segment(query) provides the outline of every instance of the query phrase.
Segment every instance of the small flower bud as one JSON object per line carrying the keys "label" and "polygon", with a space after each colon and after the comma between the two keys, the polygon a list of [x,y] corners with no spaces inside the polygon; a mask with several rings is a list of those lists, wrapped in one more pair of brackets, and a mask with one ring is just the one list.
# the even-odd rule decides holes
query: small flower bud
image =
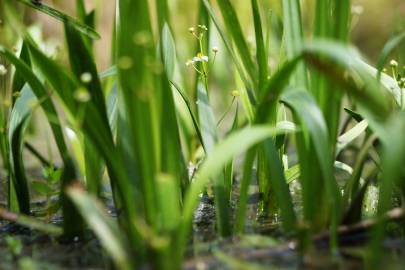
{"label": "small flower bud", "polygon": [[398,67],[398,62],[394,60],[391,60],[390,63],[390,67],[394,68]]}
{"label": "small flower bud", "polygon": [[237,90],[233,90],[231,93],[232,96],[235,97],[239,97],[240,96],[240,92]]}
{"label": "small flower bud", "polygon": [[81,73],[80,80],[84,83],[90,83],[92,79],[92,77],[91,73],[87,72],[86,72],[82,74]]}
{"label": "small flower bud", "polygon": [[193,27],[191,27],[187,30],[192,34],[196,33],[195,32],[195,28]]}
{"label": "small flower bud", "polygon": [[215,53],[215,54],[219,52],[219,48],[216,46],[215,45],[212,49],[213,53]]}
{"label": "small flower bud", "polygon": [[86,88],[80,87],[82,88],[78,88],[74,93],[74,97],[77,101],[82,102],[84,103],[89,101],[91,97],[90,94]]}

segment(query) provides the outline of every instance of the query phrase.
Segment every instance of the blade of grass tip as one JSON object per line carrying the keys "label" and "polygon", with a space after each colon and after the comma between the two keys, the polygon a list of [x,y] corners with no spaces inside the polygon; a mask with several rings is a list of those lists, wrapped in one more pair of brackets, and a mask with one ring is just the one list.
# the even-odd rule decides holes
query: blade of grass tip
{"label": "blade of grass tip", "polygon": [[[85,4],[83,0],[76,0],[76,13],[79,20],[86,25],[94,29],[95,27],[95,10],[91,11],[88,14],[86,11]],[[92,39],[88,38],[88,37],[83,35],[84,41],[90,50],[92,47]]]}
{"label": "blade of grass tip", "polygon": [[110,255],[118,269],[125,270],[130,270],[134,268],[131,257],[127,252],[128,248],[128,244],[119,229],[116,223],[106,214],[104,209],[100,206],[99,201],[87,194],[79,187],[70,187],[67,191],[67,193],[81,213],[90,227],[92,228],[96,235],[100,240],[103,247]]}
{"label": "blade of grass tip", "polygon": [[377,80],[380,81],[383,68],[389,56],[392,52],[396,48],[405,40],[405,32],[403,32],[391,38],[384,46],[379,56],[376,69],[377,69]]}
{"label": "blade of grass tip", "polygon": [[284,172],[287,184],[289,184],[296,180],[300,177],[300,165],[298,164],[295,165],[289,168]]}
{"label": "blade of grass tip", "polygon": [[362,121],[358,123],[352,128],[340,136],[338,137],[336,149],[336,156],[348,145],[361,135],[367,129],[368,125],[368,124],[367,120],[362,120]]}
{"label": "blade of grass tip", "polygon": [[190,186],[185,198],[183,213],[183,218],[180,225],[176,249],[178,253],[175,259],[180,261],[184,255],[184,253],[193,218],[194,212],[198,204],[201,192],[209,182],[211,178],[217,175],[222,171],[224,166],[230,162],[234,157],[269,137],[274,136],[280,133],[285,133],[290,131],[288,130],[275,128],[263,125],[259,126],[251,126],[236,132],[231,135],[223,141],[218,144],[210,155],[208,155],[199,169],[196,175],[195,180]]}
{"label": "blade of grass tip", "polygon": [[[16,98],[26,82],[23,75],[21,74],[19,70],[16,70],[13,79],[12,87],[13,99],[13,105],[16,99]],[[21,51],[19,57],[19,59],[25,63],[29,66],[31,65],[31,61],[29,57],[29,51],[27,45],[23,41]]]}
{"label": "blade of grass tip", "polygon": [[259,8],[257,0],[251,0],[251,3],[253,15],[255,31],[256,47],[256,57],[258,65],[259,71],[259,92],[260,95],[267,80],[268,72],[268,67],[266,50],[265,48],[266,46],[264,41],[263,32],[262,22]]}
{"label": "blade of grass tip", "polygon": [[249,75],[250,79],[257,90],[258,78],[257,73],[257,69],[251,57],[251,53],[250,52],[239,22],[237,15],[233,6],[229,0],[218,0],[217,2],[225,23],[227,31],[229,32],[236,47],[238,51],[239,56],[241,59],[245,69]]}
{"label": "blade of grass tip", "polygon": [[92,28],[72,17],[64,13],[53,8],[48,6],[40,1],[30,0],[17,0],[20,2],[28,6],[48,15],[62,22],[66,22],[67,21],[73,25],[76,29],[85,35],[92,39],[99,39],[100,35]]}

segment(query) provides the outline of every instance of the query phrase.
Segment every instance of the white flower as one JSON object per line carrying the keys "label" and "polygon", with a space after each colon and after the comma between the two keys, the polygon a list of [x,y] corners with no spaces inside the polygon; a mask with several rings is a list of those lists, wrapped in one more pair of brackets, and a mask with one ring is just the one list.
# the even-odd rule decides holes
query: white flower
{"label": "white flower", "polygon": [[215,54],[219,52],[219,48],[216,46],[215,45],[212,49],[212,50]]}
{"label": "white flower", "polygon": [[7,70],[5,66],[1,64],[0,65],[0,76],[2,76],[6,75],[8,71]]}
{"label": "white flower", "polygon": [[391,60],[390,62],[390,66],[393,67],[397,67],[398,66],[398,62],[394,60]]}
{"label": "white flower", "polygon": [[192,61],[195,62],[208,62],[209,60],[208,56],[203,55],[202,53],[198,53],[197,56],[193,57]]}

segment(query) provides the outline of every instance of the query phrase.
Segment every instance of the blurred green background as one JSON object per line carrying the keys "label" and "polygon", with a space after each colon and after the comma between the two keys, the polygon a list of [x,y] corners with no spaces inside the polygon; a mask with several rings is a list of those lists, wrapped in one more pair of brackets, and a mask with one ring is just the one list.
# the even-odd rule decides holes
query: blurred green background
{"label": "blurred green background", "polygon": [[[352,0],[353,22],[352,41],[367,58],[374,64],[384,44],[393,34],[405,29],[405,0]],[[177,46],[180,59],[185,61],[192,51],[194,44],[187,31],[188,27],[195,25],[198,9],[198,0],[169,0],[170,9],[175,16],[172,16],[171,21],[175,33]],[[102,39],[96,42],[97,59],[100,70],[109,66],[110,58],[111,36],[114,17],[114,9],[115,1],[111,0],[87,0],[87,8],[91,8],[96,7],[98,11],[97,20],[97,30],[101,33]],[[38,23],[43,27],[45,36],[54,39],[62,43],[62,31],[60,23],[56,23],[53,19],[32,11],[24,15],[27,23]],[[250,9],[250,1],[242,0],[232,0],[237,10],[239,18],[244,29],[247,35],[253,37],[253,28]],[[44,0],[43,2],[61,9],[74,16],[75,14],[75,1],[57,0]],[[259,0],[262,10],[263,17],[273,11],[278,15],[280,0]],[[311,25],[314,0],[303,0],[302,3],[305,24],[308,31]]]}

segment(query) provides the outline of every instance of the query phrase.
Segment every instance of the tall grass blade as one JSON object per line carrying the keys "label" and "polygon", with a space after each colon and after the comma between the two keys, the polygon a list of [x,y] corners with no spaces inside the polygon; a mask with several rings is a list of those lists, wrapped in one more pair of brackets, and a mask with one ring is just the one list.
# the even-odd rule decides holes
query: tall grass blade
{"label": "tall grass blade", "polygon": [[62,22],[68,22],[72,24],[76,29],[85,35],[93,39],[99,39],[100,35],[93,29],[85,24],[72,17],[57,10],[53,8],[48,6],[40,1],[26,0],[17,0],[20,2],[28,6],[44,13]]}

